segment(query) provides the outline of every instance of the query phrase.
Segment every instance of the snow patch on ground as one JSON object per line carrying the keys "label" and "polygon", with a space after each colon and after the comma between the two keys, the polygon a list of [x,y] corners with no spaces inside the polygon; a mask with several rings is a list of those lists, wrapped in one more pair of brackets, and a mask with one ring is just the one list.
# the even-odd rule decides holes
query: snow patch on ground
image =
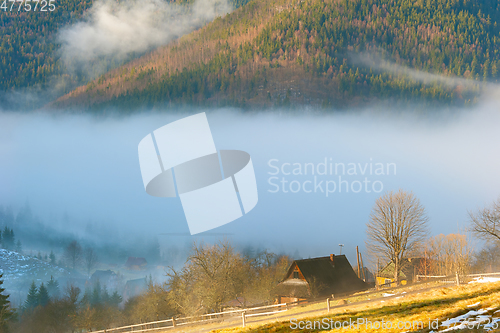
{"label": "snow patch on ground", "polygon": [[469,284],[480,283],[489,283],[500,282],[500,277],[476,277],[478,278],[474,278],[471,282],[470,280]]}
{"label": "snow patch on ground", "polygon": [[40,278],[52,275],[58,275],[66,273],[69,274],[66,270],[39,259],[21,254],[17,252],[4,249],[0,249],[0,264],[1,270],[4,275],[3,278],[6,283],[10,281],[26,278],[26,277],[34,279]]}
{"label": "snow patch on ground", "polygon": [[499,327],[500,327],[500,318],[493,318],[492,322],[489,323],[485,325],[484,326],[483,328],[488,331],[495,329]]}
{"label": "snow patch on ground", "polygon": [[63,277],[69,277],[74,275],[65,269],[39,259],[13,251],[4,249],[0,249],[0,270],[3,275],[4,285],[7,294],[11,295],[10,300],[15,303],[23,302],[25,295],[32,281],[39,283],[48,281],[52,275],[56,279]]}
{"label": "snow patch on ground", "polygon": [[[457,330],[465,330],[478,329],[482,328],[487,331],[494,329],[498,329],[500,326],[500,318],[494,318],[489,314],[485,314],[495,309],[496,308],[490,308],[475,310],[471,310],[464,314],[458,316],[454,318],[448,319],[442,322],[440,326],[448,328],[445,329],[438,332],[447,332]],[[480,302],[466,306],[471,307],[478,306]]]}
{"label": "snow patch on ground", "polygon": [[477,302],[477,303],[469,305],[466,306],[470,308],[472,307],[475,307],[480,305],[480,302]]}

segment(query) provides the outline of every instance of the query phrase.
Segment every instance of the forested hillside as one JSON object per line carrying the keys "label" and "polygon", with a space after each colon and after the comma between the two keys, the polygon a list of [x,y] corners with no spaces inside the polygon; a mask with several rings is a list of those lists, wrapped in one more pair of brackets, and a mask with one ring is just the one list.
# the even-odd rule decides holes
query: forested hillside
{"label": "forested hillside", "polygon": [[[57,37],[61,28],[65,28],[86,19],[86,14],[96,2],[92,0],[57,0],[53,11],[45,9],[47,11],[34,10],[36,2],[32,4],[6,1],[0,10],[0,106],[8,108],[13,96],[4,92],[28,92],[32,97],[38,95],[33,101],[35,104],[39,102],[42,95],[59,96],[70,91],[79,85],[85,84],[92,78],[89,70],[74,69],[68,70],[62,58],[61,46]],[[90,67],[112,69],[142,54],[131,53],[125,58],[100,59],[89,64]],[[245,4],[249,0],[228,0],[229,4],[236,8]],[[174,0],[169,2],[183,5],[193,3],[193,0]],[[121,0],[116,3],[127,3],[127,0]]]}
{"label": "forested hillside", "polygon": [[63,26],[79,19],[86,10],[92,6],[92,0],[61,0],[56,2],[56,9],[52,11],[17,11],[19,4],[15,5],[13,11],[0,10],[0,78],[0,92],[12,88],[23,88],[39,84],[43,87],[52,76],[61,73],[61,64],[59,60],[55,38],[57,30]]}
{"label": "forested hillside", "polygon": [[462,105],[475,101],[481,85],[446,84],[435,82],[424,82],[408,76],[391,73],[365,60],[367,55],[403,66],[452,78],[459,77],[481,82],[498,80],[500,61],[500,2],[493,0],[274,0],[254,0],[234,12],[214,21],[202,29],[106,74],[84,86],[59,99],[55,105],[61,107],[75,106],[99,109],[110,106],[125,108],[183,103],[207,105],[275,105],[304,104],[341,106],[366,103],[375,99],[394,98],[401,101],[421,101]]}

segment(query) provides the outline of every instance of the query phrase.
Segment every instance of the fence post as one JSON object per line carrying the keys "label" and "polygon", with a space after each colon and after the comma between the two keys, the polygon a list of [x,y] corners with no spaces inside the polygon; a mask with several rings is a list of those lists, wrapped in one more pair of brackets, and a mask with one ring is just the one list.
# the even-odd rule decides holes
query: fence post
{"label": "fence post", "polygon": [[457,286],[461,284],[460,283],[458,272],[456,272],[456,282]]}
{"label": "fence post", "polygon": [[330,298],[327,298],[326,301],[327,308],[327,312],[330,312]]}
{"label": "fence post", "polygon": [[242,314],[242,326],[245,327],[246,325],[246,323],[245,318],[246,320],[245,315],[245,311],[243,311]]}
{"label": "fence post", "polygon": [[176,327],[176,322],[175,317],[172,317],[172,321],[173,327]]}

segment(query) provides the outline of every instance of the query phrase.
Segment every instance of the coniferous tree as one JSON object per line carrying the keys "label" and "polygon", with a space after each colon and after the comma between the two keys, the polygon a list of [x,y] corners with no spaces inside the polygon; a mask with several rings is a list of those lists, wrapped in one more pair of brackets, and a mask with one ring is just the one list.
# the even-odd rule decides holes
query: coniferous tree
{"label": "coniferous tree", "polygon": [[87,286],[85,289],[83,296],[80,302],[84,307],[86,306],[90,306],[92,298],[92,292],[91,288]]}
{"label": "coniferous tree", "polygon": [[30,311],[37,307],[39,304],[38,289],[34,281],[33,281],[28,292],[27,298],[24,305],[24,310],[26,311]]}
{"label": "coniferous tree", "polygon": [[109,303],[111,306],[115,306],[117,307],[122,301],[123,300],[120,294],[115,290],[111,296],[110,295]]}
{"label": "coniferous tree", "polygon": [[15,238],[13,229],[10,229],[6,226],[4,229],[3,234],[3,238],[2,245],[3,243],[3,248],[10,250],[14,249],[15,243]]}
{"label": "coniferous tree", "polygon": [[93,291],[91,297],[91,303],[90,301],[91,306],[94,306],[100,303],[101,301],[102,291],[101,286],[99,281],[96,281],[96,282],[94,285]]}
{"label": "coniferous tree", "polygon": [[100,296],[101,303],[108,305],[110,304],[110,299],[111,299],[109,294],[107,290],[107,287],[104,285],[101,292],[101,298]]}
{"label": "coniferous tree", "polygon": [[54,265],[56,265],[56,257],[54,253],[53,252],[52,250],[49,256],[50,262],[50,263]]}
{"label": "coniferous tree", "polygon": [[20,241],[21,240],[17,240],[16,245],[16,252],[21,253],[22,253],[22,245]]}
{"label": "coniferous tree", "polygon": [[3,294],[5,290],[2,286],[3,282],[3,274],[0,274],[0,333],[2,333],[7,332],[8,326],[8,321],[12,318],[13,314],[13,312],[10,307],[9,295],[5,295]]}
{"label": "coniferous tree", "polygon": [[42,282],[39,288],[38,295],[38,299],[39,305],[44,306],[48,303],[50,299],[48,291],[43,282]]}
{"label": "coniferous tree", "polygon": [[3,247],[6,248],[6,242],[8,242],[9,236],[10,235],[9,228],[6,226],[5,225],[2,235],[3,236],[2,241]]}
{"label": "coniferous tree", "polygon": [[47,286],[47,290],[51,299],[57,299],[59,296],[59,285],[58,281],[53,278],[53,276],[50,277],[52,278],[48,281]]}

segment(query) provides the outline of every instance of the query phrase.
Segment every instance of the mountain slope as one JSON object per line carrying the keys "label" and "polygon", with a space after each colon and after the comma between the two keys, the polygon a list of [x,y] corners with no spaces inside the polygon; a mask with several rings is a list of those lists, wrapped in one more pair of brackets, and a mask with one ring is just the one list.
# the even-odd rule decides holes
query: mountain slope
{"label": "mountain slope", "polygon": [[[102,73],[102,69],[108,70],[144,54],[143,50],[116,55],[112,53],[93,58],[83,63],[72,53],[65,54],[63,46],[64,42],[59,34],[76,26],[79,32],[86,23],[93,22],[94,25],[109,19],[105,14],[112,15],[101,8],[107,3],[113,3],[115,12],[122,8],[133,11],[130,7],[134,0],[103,1],[85,0],[59,0],[55,2],[53,12],[45,8],[41,12],[42,5],[19,2],[12,3],[7,0],[0,9],[0,108],[10,108],[39,107],[38,103],[49,98],[56,98],[82,84],[86,84],[90,78],[94,78],[96,72]],[[166,12],[175,8],[188,8],[195,0],[172,0],[170,1],[157,1],[158,7],[154,12],[162,10]],[[248,0],[228,0],[227,4],[236,8],[248,2]],[[154,1],[137,5],[149,8]],[[198,1],[197,6],[208,6],[206,2]],[[21,92],[28,92],[29,96],[17,94]],[[95,7],[102,9],[96,14]],[[205,23],[194,20],[197,25]],[[96,19],[102,20],[97,23]]]}
{"label": "mountain slope", "polygon": [[[473,101],[478,95],[480,81],[497,81],[499,77],[500,57],[500,3],[492,0],[289,0],[254,0],[234,12],[181,39],[114,70],[62,97],[52,105],[58,107],[79,107],[98,109],[113,106],[122,109],[182,103],[209,105],[288,105],[293,103],[338,106],[360,104],[382,98],[393,98],[404,101],[427,101],[461,105]],[[470,85],[460,80],[450,84],[422,81],[407,75],[398,75],[396,66],[377,65],[368,59],[385,59],[391,63],[427,72],[437,73],[453,79],[458,77],[478,82]]]}

